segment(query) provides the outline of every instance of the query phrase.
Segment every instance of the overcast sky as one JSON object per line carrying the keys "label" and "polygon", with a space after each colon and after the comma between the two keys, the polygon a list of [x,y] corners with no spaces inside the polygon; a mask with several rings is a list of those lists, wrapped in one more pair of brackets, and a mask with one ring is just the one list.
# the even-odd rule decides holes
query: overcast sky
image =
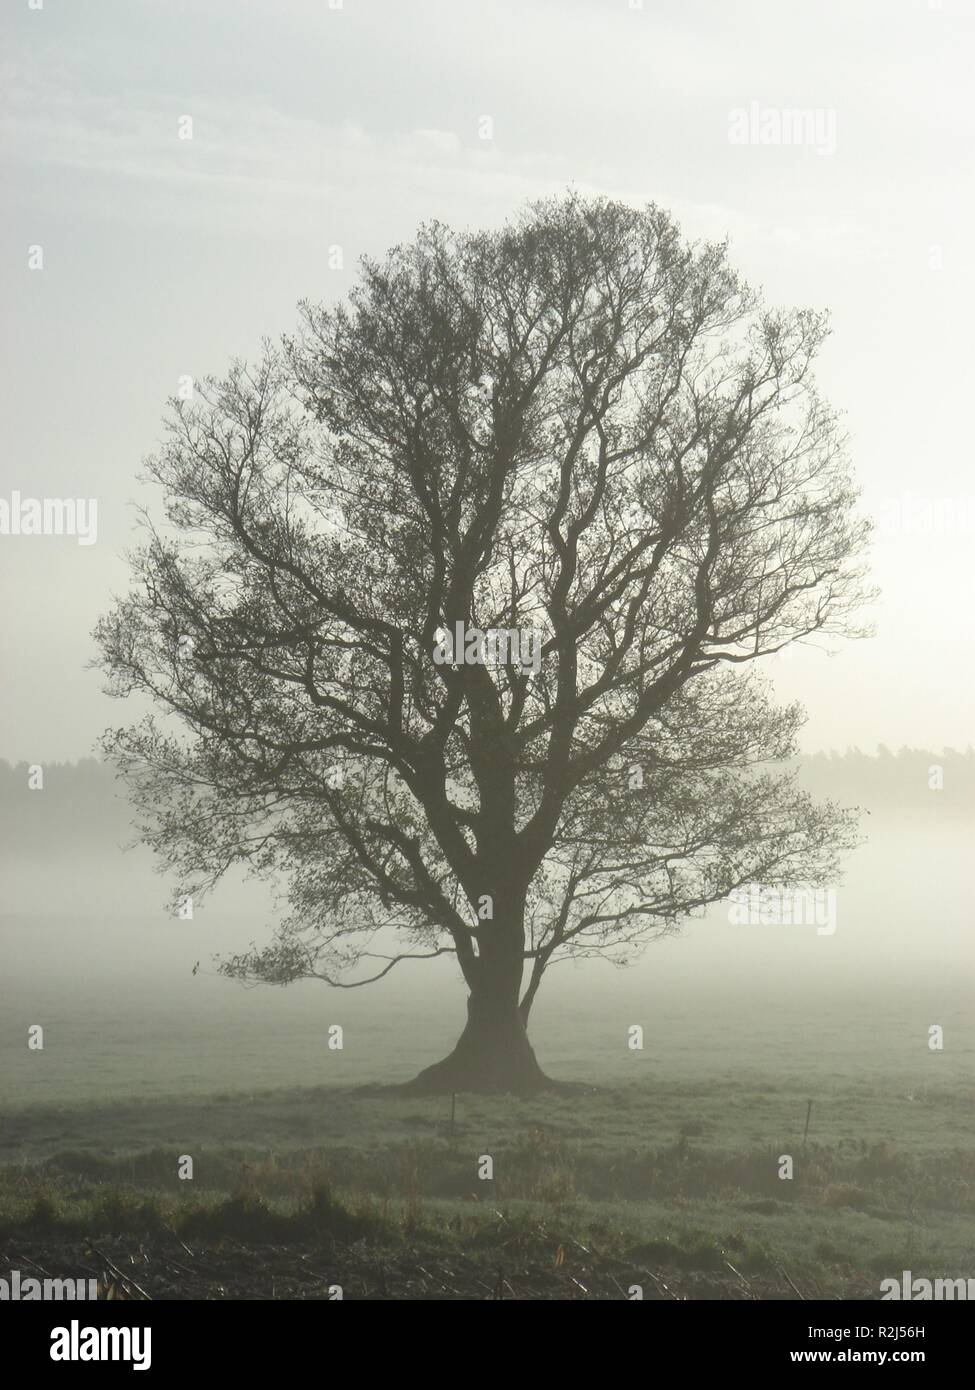
{"label": "overcast sky", "polygon": [[[7,1],[2,16],[4,215],[2,220],[4,435],[0,495],[98,498],[98,543],[80,547],[74,538],[0,536],[3,617],[0,644],[0,757],[41,761],[89,754],[102,727],[126,719],[89,670],[91,626],[124,582],[141,459],[158,443],[163,405],[183,374],[202,376],[293,326],[299,297],[333,300],[348,291],[360,253],[379,254],[433,216],[458,227],[498,224],[529,198],[573,187],[670,208],[691,237],[731,236],[733,262],[775,302],[831,308],[835,330],[818,370],[824,394],[845,412],[865,507],[881,519],[874,549],[878,636],[831,657],[803,651],[777,664],[777,686],[809,708],[805,747],[966,746],[971,740],[975,491],[970,414],[974,390],[972,328],[973,0],[735,0],[551,0],[343,0],[84,0]],[[774,113],[784,107],[817,112],[816,136],[806,144],[733,143],[734,112]],[[342,247],[344,270],[329,269],[331,246]],[[30,248],[40,246],[44,268],[29,269]]]}

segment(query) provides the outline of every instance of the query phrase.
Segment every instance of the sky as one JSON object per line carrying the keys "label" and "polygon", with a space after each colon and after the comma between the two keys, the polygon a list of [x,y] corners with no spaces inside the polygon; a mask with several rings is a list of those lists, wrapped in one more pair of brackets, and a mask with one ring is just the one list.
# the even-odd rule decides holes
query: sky
{"label": "sky", "polygon": [[[500,225],[528,200],[571,188],[670,209],[690,239],[729,237],[733,264],[774,303],[829,308],[834,328],[817,373],[824,395],[843,412],[864,509],[875,517],[873,637],[835,651],[795,650],[769,669],[782,696],[806,704],[805,749],[915,745],[935,749],[972,743],[974,487],[969,405],[975,391],[969,305],[975,288],[971,251],[975,0],[739,0],[734,4],[688,0],[332,0],[7,0],[0,23],[4,213],[0,230],[3,305],[0,364],[6,389],[0,496],[97,499],[97,537],[0,535],[0,758],[40,761],[87,756],[104,727],[127,719],[90,668],[92,626],[126,584],[125,550],[135,542],[136,503],[156,503],[136,475],[161,438],[162,411],[183,377],[216,373],[294,326],[299,298],[332,302],[349,292],[360,254],[379,255],[434,217],[458,228]],[[774,141],[784,108],[812,113],[803,142]]]}

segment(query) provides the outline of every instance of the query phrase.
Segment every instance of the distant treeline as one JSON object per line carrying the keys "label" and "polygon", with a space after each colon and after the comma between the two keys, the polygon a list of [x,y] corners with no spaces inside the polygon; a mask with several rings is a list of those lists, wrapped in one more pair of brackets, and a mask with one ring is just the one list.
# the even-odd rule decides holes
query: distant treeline
{"label": "distant treeline", "polygon": [[[134,836],[132,808],[127,799],[125,786],[111,766],[92,757],[75,762],[33,764],[0,762],[0,842],[4,858],[14,853],[44,855],[48,852],[107,850],[130,843]],[[39,768],[42,785],[37,787]]]}
{"label": "distant treeline", "polygon": [[[13,765],[0,760],[0,843],[3,856],[114,849],[133,839],[132,815],[123,784],[110,766],[91,757],[78,762],[41,764],[43,787],[31,790],[30,781],[38,782],[37,774],[26,761]],[[804,756],[798,764],[802,782],[818,799],[832,799],[844,805],[858,805],[874,813],[927,819],[931,816],[972,817],[975,813],[975,749],[932,751],[904,748],[895,753],[881,745],[874,755],[855,749]]]}
{"label": "distant treeline", "polygon": [[876,813],[889,812],[906,816],[924,816],[929,812],[965,817],[975,816],[975,751],[970,744],[964,752],[947,748],[938,753],[927,750],[902,747],[895,753],[881,744],[875,754],[864,753],[859,748],[848,748],[844,753],[832,752],[804,756],[798,763],[803,784],[818,798],[828,798],[846,805],[859,805]]}

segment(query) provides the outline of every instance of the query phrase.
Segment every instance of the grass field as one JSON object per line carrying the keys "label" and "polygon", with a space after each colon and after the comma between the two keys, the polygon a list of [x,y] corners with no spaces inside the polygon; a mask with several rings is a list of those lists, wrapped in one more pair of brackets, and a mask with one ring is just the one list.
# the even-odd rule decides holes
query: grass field
{"label": "grass field", "polygon": [[[42,1268],[57,1277],[98,1276],[106,1289],[140,1287],[153,1297],[325,1298],[338,1285],[349,1298],[628,1298],[635,1286],[648,1298],[878,1298],[882,1278],[975,1276],[975,1053],[967,877],[958,872],[969,838],[954,837],[887,836],[858,860],[834,937],[762,927],[732,931],[720,917],[654,946],[632,971],[555,969],[532,1014],[531,1035],[544,1070],[573,1088],[529,1099],[458,1096],[452,1125],[450,1097],[412,1097],[394,1088],[449,1051],[463,1022],[464,996],[449,962],[362,991],[330,992],[312,982],[284,990],[241,990],[214,976],[208,953],[238,947],[262,929],[259,921],[160,923],[150,919],[8,917],[0,923],[0,1270]],[[44,1025],[44,1050],[26,1046],[33,1025]],[[329,1049],[329,1027],[343,1026],[344,1049]],[[644,1028],[644,1049],[627,1047],[632,1025]],[[943,1049],[928,1046],[932,1024],[944,1029]],[[178,1177],[181,1156],[193,1157],[192,1180]],[[792,1179],[779,1176],[783,1154],[793,1158]]]}
{"label": "grass field", "polygon": [[[936,1086],[878,1093],[865,1086],[839,1086],[814,1102],[808,1142],[802,1145],[807,1108],[792,1088],[757,1075],[736,1083],[633,1083],[523,1099],[458,1096],[452,1126],[449,1098],[419,1098],[388,1091],[338,1087],[27,1109],[6,1114],[0,1158],[0,1250],[8,1264],[28,1256],[43,1264],[84,1261],[89,1242],[118,1268],[161,1295],[295,1296],[337,1283],[365,1296],[395,1295],[390,1283],[418,1280],[417,1266],[436,1284],[421,1295],[486,1297],[504,1295],[625,1297],[635,1283],[649,1296],[878,1297],[880,1280],[906,1269],[932,1276],[969,1276],[975,1247],[975,1092]],[[176,1176],[181,1154],[193,1158],[192,1181]],[[273,1294],[266,1270],[268,1250],[279,1263]],[[793,1179],[779,1177],[782,1154],[793,1157]],[[314,1260],[318,1283],[294,1280]],[[493,1179],[479,1177],[485,1155],[493,1159]],[[175,1280],[165,1250],[185,1270]]]}

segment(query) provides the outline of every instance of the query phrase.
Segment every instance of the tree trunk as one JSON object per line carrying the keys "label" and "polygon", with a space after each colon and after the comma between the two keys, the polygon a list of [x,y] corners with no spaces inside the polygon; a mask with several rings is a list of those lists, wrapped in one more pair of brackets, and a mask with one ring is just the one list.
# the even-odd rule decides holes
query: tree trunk
{"label": "tree trunk", "polygon": [[409,1089],[421,1092],[477,1091],[482,1092],[529,1092],[541,1090],[553,1084],[538,1065],[518,1007],[517,993],[500,996],[485,989],[473,991],[469,996],[467,1024],[453,1052],[442,1061],[427,1068],[409,1084]]}
{"label": "tree trunk", "polygon": [[[418,1092],[533,1092],[554,1085],[539,1067],[526,1032],[527,1012],[520,1011],[519,1002],[524,966],[524,892],[508,884],[507,891],[493,899],[494,917],[475,934],[477,954],[464,968],[469,987],[467,1023],[451,1055],[424,1070],[408,1087]],[[499,868],[493,878],[504,882],[504,871]]]}

